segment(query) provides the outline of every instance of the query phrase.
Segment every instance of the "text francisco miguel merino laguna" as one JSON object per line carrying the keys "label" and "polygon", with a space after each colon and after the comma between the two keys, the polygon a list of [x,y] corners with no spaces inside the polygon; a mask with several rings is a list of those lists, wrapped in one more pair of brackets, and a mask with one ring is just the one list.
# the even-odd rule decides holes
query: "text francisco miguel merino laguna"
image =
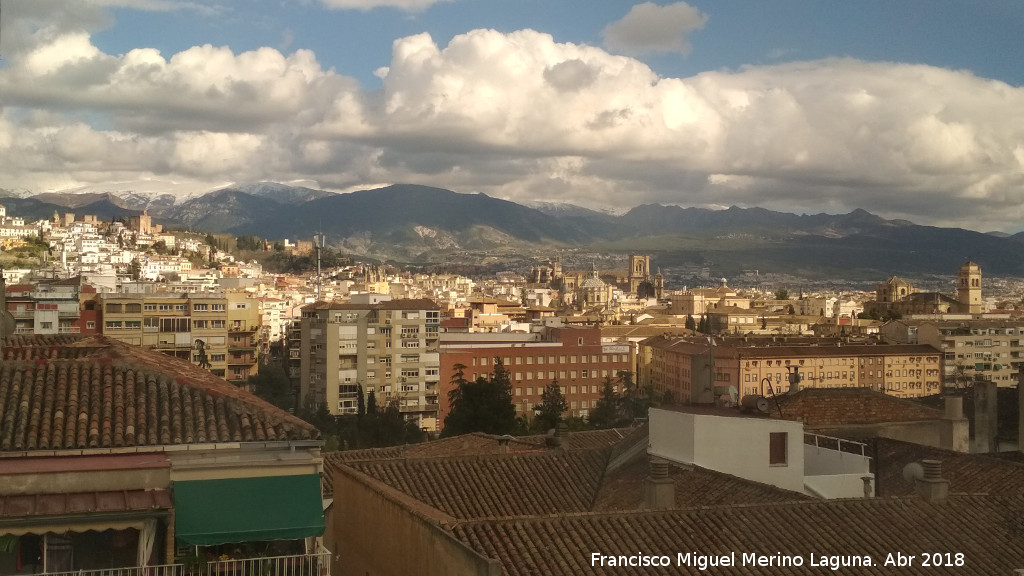
{"label": "text francisco miguel merino laguna", "polygon": [[743,566],[776,567],[800,567],[805,566],[827,568],[835,571],[843,567],[866,566],[965,566],[964,554],[928,554],[910,555],[897,552],[888,554],[883,562],[879,564],[869,555],[820,555],[812,553],[808,558],[798,555],[741,553],[738,559],[735,552],[722,555],[708,555],[687,552],[676,554],[675,558],[667,555],[649,555],[641,553],[627,556],[621,555],[605,555],[598,553],[591,553],[591,565],[611,567],[661,567],[684,566],[694,567],[702,571],[710,568]]}

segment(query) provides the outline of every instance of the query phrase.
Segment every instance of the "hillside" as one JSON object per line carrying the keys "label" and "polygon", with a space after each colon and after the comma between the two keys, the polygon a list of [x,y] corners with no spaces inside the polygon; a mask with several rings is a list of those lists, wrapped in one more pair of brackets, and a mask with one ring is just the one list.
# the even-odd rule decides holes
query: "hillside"
{"label": "hillside", "polygon": [[255,235],[271,239],[308,239],[321,230],[331,246],[359,256],[410,263],[476,264],[497,258],[509,261],[564,249],[611,252],[643,251],[653,254],[657,265],[668,268],[708,268],[723,276],[753,269],[810,276],[850,278],[921,274],[946,274],[969,257],[981,261],[990,275],[1024,276],[1024,234],[1009,236],[958,229],[922,226],[901,220],[888,220],[860,209],[844,214],[791,214],[754,207],[719,210],[641,204],[621,216],[549,201],[526,206],[480,194],[464,194],[426,186],[403,184],[342,194],[265,182],[218,190],[171,205],[172,198],[120,196],[113,194],[50,194],[27,198],[3,197],[10,213],[38,219],[69,211],[107,219],[139,212],[126,207],[157,203],[149,211],[159,223],[209,232]]}

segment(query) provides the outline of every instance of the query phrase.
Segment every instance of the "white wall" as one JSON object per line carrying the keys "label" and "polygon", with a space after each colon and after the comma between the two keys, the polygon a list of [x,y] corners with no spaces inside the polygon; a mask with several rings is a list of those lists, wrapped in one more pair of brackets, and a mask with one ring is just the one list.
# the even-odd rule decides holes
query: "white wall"
{"label": "white wall", "polygon": [[805,444],[803,448],[805,457],[805,473],[809,476],[844,474],[856,474],[865,475],[869,473],[870,467],[870,457],[844,452],[828,448],[823,448]]}
{"label": "white wall", "polygon": [[[651,440],[650,453],[673,461],[690,464],[790,490],[804,492],[804,480],[803,423],[777,420],[688,414],[657,409],[650,409]],[[787,444],[788,461],[786,465],[769,465],[769,435],[772,431],[788,433]]]}

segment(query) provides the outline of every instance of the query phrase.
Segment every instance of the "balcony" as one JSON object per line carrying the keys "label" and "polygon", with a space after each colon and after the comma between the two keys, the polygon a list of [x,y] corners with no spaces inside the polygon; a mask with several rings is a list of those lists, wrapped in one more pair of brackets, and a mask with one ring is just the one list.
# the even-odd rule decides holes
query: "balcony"
{"label": "balcony", "polygon": [[411,404],[409,405],[399,405],[399,411],[402,413],[427,412],[433,412],[437,410],[437,405],[425,404]]}
{"label": "balcony", "polygon": [[138,567],[110,568],[95,570],[77,570],[65,572],[43,572],[39,574],[50,576],[331,576],[331,553],[320,545],[317,553],[206,562],[186,565],[178,564]]}

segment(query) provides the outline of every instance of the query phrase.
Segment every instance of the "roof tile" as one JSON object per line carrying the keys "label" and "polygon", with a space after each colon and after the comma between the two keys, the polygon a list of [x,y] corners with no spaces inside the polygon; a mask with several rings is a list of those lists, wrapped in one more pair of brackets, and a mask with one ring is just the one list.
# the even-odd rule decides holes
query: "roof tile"
{"label": "roof tile", "polygon": [[153,351],[98,337],[74,339],[60,337],[65,353],[49,350],[56,337],[15,338],[4,345],[0,367],[0,452],[152,446],[212,442],[319,439],[316,428],[192,364]]}

